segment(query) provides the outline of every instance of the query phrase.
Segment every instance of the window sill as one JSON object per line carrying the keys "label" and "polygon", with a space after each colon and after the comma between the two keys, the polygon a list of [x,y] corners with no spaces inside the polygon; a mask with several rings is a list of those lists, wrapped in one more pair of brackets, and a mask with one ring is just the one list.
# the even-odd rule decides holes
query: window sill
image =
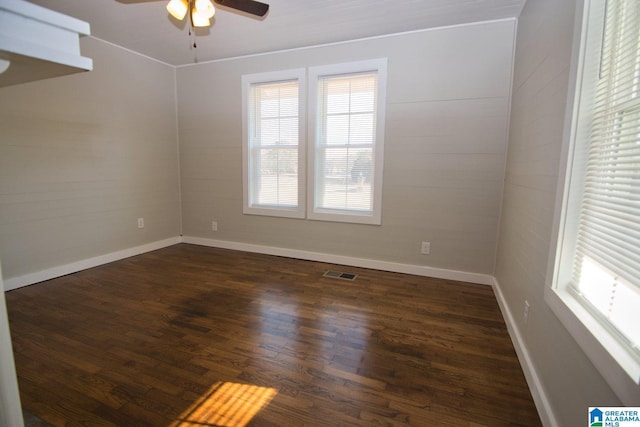
{"label": "window sill", "polygon": [[299,219],[305,219],[305,214],[302,210],[294,208],[290,209],[279,208],[259,207],[250,207],[244,206],[243,210],[243,214],[264,216],[279,217]]}
{"label": "window sill", "polygon": [[578,344],[608,384],[626,406],[638,406],[640,393],[640,363],[603,327],[593,317],[567,290],[553,289],[547,285],[544,291],[544,299],[547,304]]}
{"label": "window sill", "polygon": [[342,222],[356,224],[381,225],[381,220],[380,215],[370,214],[364,214],[357,212],[350,213],[346,211],[339,211],[341,210],[332,211],[328,209],[321,210],[310,210],[308,214],[308,219],[313,220],[333,222]]}

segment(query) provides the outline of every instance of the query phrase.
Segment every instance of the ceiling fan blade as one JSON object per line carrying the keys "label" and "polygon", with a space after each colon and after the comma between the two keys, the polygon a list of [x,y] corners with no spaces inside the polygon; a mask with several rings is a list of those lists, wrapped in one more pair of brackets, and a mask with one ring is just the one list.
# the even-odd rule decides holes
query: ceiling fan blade
{"label": "ceiling fan blade", "polygon": [[264,3],[259,2],[254,0],[214,0],[214,2],[220,5],[224,6],[245,12],[254,15],[262,17],[266,14],[269,9],[269,5]]}

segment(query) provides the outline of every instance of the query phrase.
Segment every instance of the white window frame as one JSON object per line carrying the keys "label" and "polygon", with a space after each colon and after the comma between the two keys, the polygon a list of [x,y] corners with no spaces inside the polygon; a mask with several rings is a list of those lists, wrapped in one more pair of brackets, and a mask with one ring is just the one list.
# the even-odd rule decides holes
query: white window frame
{"label": "white window frame", "polygon": [[[306,156],[306,72],[304,68],[295,69],[243,75],[241,79],[242,87],[242,127],[243,185],[243,213],[248,214],[294,218],[304,218],[306,205],[305,198],[306,172],[305,168]],[[299,85],[298,90],[299,95],[298,110],[298,177],[298,205],[294,207],[289,207],[273,205],[253,205],[251,196],[252,186],[252,174],[249,107],[252,85],[283,82],[297,80]]]}
{"label": "white window frame", "polygon": [[[308,119],[308,157],[307,218],[314,220],[332,221],[380,225],[382,208],[383,159],[384,149],[387,66],[387,58],[376,59],[345,63],[311,67],[309,68]],[[366,72],[377,72],[376,130],[375,135],[373,160],[372,195],[372,211],[322,209],[317,206],[316,197],[318,197],[316,173],[319,169],[318,146],[319,142],[318,133],[319,112],[318,83],[319,79],[326,76],[354,74]]]}
{"label": "white window frame", "polygon": [[572,214],[575,204],[580,202],[579,197],[572,189],[581,185],[572,173],[574,166],[579,167],[584,158],[584,153],[579,142],[588,134],[587,124],[590,120],[590,107],[594,93],[587,88],[592,88],[599,64],[599,53],[601,49],[605,0],[584,0],[583,10],[580,14],[581,2],[578,2],[575,26],[568,101],[560,163],[560,167],[552,233],[557,239],[552,245],[549,258],[544,296],[546,303],[572,336],[612,389],[625,405],[636,406],[640,392],[640,361],[633,355],[622,341],[581,303],[570,289],[570,281],[576,237],[575,232],[577,218]]}
{"label": "white window frame", "polygon": [[[247,214],[354,223],[380,225],[382,214],[382,200],[384,140],[385,130],[387,73],[387,58],[368,60],[312,67],[308,69],[302,68],[243,75],[241,79],[242,91],[242,114],[243,198],[243,213]],[[377,72],[376,128],[373,160],[372,195],[372,211],[316,209],[315,198],[317,193],[315,175],[317,157],[316,152],[316,137],[318,118],[318,78],[325,76],[354,74],[366,72]],[[249,105],[252,85],[283,82],[297,80],[299,84],[298,203],[298,207],[255,205],[251,202],[252,176]]]}

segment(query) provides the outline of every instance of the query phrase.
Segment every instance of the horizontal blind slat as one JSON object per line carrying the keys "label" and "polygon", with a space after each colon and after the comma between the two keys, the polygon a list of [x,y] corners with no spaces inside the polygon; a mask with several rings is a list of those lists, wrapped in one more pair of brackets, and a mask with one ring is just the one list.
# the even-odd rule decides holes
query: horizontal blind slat
{"label": "horizontal blind slat", "polygon": [[257,83],[251,84],[250,117],[251,136],[250,140],[251,164],[250,202],[251,206],[294,208],[299,205],[297,169],[298,170],[299,120],[298,116],[299,110],[299,84],[297,80]]}
{"label": "horizontal blind slat", "polygon": [[[581,170],[584,174],[573,270],[573,286],[592,298],[605,292],[615,292],[615,285],[601,283],[583,275],[582,268],[594,269],[597,264],[607,270],[602,277],[612,273],[636,289],[640,288],[640,55],[640,2],[636,0],[609,0],[606,4],[605,22],[602,49],[598,56],[600,60],[600,72],[592,102],[592,113],[589,136],[587,143],[588,152]],[[638,325],[621,323],[620,316],[612,316],[610,312],[602,311],[602,315],[618,331],[634,330]],[[611,310],[612,304],[595,302],[596,310]],[[639,343],[627,333],[622,332],[633,344],[637,352]],[[608,300],[615,299],[612,293]]]}

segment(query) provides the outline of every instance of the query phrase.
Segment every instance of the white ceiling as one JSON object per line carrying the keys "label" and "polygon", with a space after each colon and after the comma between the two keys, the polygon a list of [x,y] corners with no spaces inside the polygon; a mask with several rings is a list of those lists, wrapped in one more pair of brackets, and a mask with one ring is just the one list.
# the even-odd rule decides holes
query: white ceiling
{"label": "white ceiling", "polygon": [[262,21],[217,5],[217,12],[210,28],[198,30],[195,39],[198,48],[192,48],[193,38],[188,35],[188,28],[168,15],[165,7],[168,0],[31,0],[31,2],[91,23],[91,35],[172,65],[179,65],[308,46],[450,25],[517,17],[526,0],[260,0],[270,4],[270,10]]}

